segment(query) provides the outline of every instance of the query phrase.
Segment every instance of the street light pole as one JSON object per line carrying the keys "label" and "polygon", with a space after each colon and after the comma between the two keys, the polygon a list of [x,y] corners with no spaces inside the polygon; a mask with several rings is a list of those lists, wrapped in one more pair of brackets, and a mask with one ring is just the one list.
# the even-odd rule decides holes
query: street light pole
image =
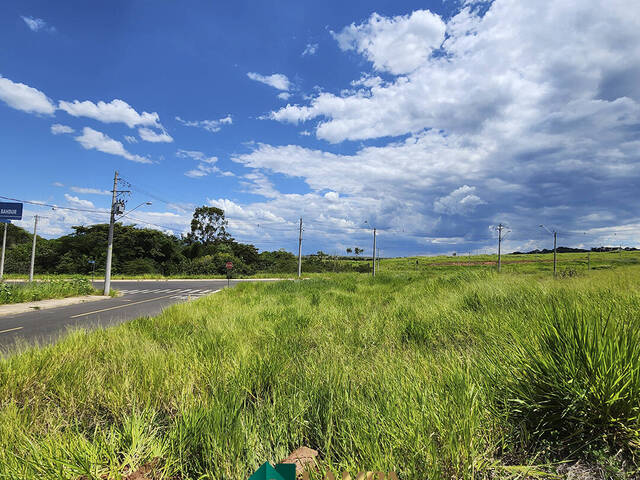
{"label": "street light pole", "polygon": [[557,272],[557,231],[553,231],[554,239],[554,248],[553,265],[553,269],[554,277],[556,276]]}
{"label": "street light pole", "polygon": [[300,280],[301,276],[301,262],[302,258],[301,256],[302,236],[303,229],[302,224],[302,217],[300,218],[299,227],[299,241],[298,262],[298,277]]}
{"label": "street light pole", "polygon": [[35,215],[34,228],[31,259],[30,265],[29,282],[33,282],[34,271],[35,255],[36,245],[37,231],[38,215]]}
{"label": "street light pole", "polygon": [[557,230],[554,229],[553,231],[549,230],[547,227],[542,224],[538,225],[544,229],[548,232],[552,234],[553,234],[554,239],[553,260],[553,273],[554,277],[556,277],[557,271]]}
{"label": "street light pole", "polygon": [[498,227],[497,228],[499,234],[498,243],[498,272],[502,271],[501,270],[501,251],[502,233],[504,226],[500,223]]}
{"label": "street light pole", "polygon": [[376,272],[376,228],[374,228],[373,231],[373,257],[372,255],[373,261],[373,275],[375,278]]}
{"label": "street light pole", "polygon": [[4,268],[5,254],[6,242],[8,223],[4,223],[4,229],[2,245],[2,250],[0,260],[0,280],[1,282],[3,278]]}

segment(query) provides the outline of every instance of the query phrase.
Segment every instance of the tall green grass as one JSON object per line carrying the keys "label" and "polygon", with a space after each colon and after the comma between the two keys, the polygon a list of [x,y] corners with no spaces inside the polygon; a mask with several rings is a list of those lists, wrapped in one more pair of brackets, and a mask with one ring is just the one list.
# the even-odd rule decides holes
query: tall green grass
{"label": "tall green grass", "polygon": [[65,279],[51,278],[31,283],[0,283],[0,304],[6,304],[27,302],[48,299],[94,294],[99,294],[87,279],[79,277]]}
{"label": "tall green grass", "polygon": [[391,274],[377,276],[336,275],[299,282],[247,284],[193,302],[173,306],[156,318],[142,318],[111,329],[90,332],[76,331],[57,344],[6,356],[0,363],[0,478],[119,478],[156,458],[156,479],[246,478],[264,461],[277,462],[302,444],[319,450],[323,469],[338,471],[396,471],[403,479],[534,477],[553,472],[558,461],[582,459],[593,462],[621,451],[626,462],[618,474],[633,474],[633,462],[638,460],[638,313],[640,268],[630,267],[560,281],[477,270]]}

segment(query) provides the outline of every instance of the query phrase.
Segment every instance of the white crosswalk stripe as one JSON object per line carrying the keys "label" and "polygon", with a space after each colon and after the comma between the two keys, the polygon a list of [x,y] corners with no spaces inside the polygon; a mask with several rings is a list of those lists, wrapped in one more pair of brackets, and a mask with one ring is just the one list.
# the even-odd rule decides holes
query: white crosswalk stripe
{"label": "white crosswalk stripe", "polygon": [[163,289],[123,289],[118,291],[123,295],[148,294],[176,294],[174,295],[170,295],[168,298],[183,300],[195,299],[218,291],[220,290],[206,289],[178,288],[165,288]]}

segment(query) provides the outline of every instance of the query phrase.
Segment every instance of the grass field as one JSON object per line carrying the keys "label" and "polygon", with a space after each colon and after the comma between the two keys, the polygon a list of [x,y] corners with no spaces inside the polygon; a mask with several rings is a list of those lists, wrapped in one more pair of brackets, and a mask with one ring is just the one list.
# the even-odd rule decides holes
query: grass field
{"label": "grass field", "polygon": [[0,305],[5,304],[28,302],[47,299],[61,298],[84,295],[100,295],[101,293],[94,289],[89,281],[84,278],[78,277],[74,278],[45,278],[40,281],[31,283],[0,283]]}
{"label": "grass field", "polygon": [[640,266],[607,263],[610,267],[552,280],[545,262],[535,271],[520,263],[524,273],[508,272],[498,276],[493,268],[436,267],[401,270],[401,262],[387,266],[377,278],[355,274],[325,275],[305,281],[242,285],[199,300],[171,307],[156,318],[143,318],[106,330],[73,333],[55,345],[28,349],[0,360],[0,479],[122,478],[142,465],[154,465],[154,479],[247,478],[263,461],[277,462],[301,444],[319,450],[323,468],[334,471],[395,470],[401,479],[505,478],[549,478],[566,467],[560,462],[582,460],[581,465],[598,478],[635,476],[640,444]]}
{"label": "grass field", "polygon": [[[435,269],[467,268],[491,270],[496,268],[497,255],[459,255],[451,256],[384,258],[379,260],[380,272],[422,272]],[[589,269],[604,269],[633,264],[640,264],[640,251],[622,251],[618,252],[558,253],[557,266],[559,274],[575,271],[585,271]],[[504,272],[535,273],[553,270],[553,254],[504,254],[502,258],[502,268]],[[114,274],[111,279],[119,280],[182,279],[206,279],[213,278],[224,279],[226,275],[181,275],[165,276],[158,274],[124,275]],[[364,264],[371,265],[371,259],[366,257],[356,260],[346,257],[328,257],[327,268],[331,274],[331,265],[349,264],[353,265]],[[244,276],[233,273],[233,278],[294,278],[297,274],[262,272],[254,275]],[[77,278],[79,275],[35,275],[35,279],[68,278]],[[23,280],[29,277],[23,274],[8,274],[4,276],[10,280]],[[95,280],[103,280],[104,273],[96,272]],[[304,277],[315,277],[320,275],[303,271]],[[82,277],[91,280],[91,275]]]}

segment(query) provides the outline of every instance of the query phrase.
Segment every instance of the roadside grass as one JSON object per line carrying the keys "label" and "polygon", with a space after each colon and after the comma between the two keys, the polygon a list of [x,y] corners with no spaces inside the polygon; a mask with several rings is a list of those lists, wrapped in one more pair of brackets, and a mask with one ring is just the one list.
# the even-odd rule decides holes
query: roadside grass
{"label": "roadside grass", "polygon": [[503,478],[548,478],[562,461],[581,460],[599,465],[611,477],[634,476],[639,447],[640,363],[640,266],[629,266],[555,280],[546,275],[497,274],[491,269],[462,269],[380,274],[377,278],[354,274],[327,275],[302,282],[246,284],[191,302],[172,306],[155,318],[142,318],[106,330],[72,332],[56,344],[33,349],[25,346],[0,360],[0,479],[120,478],[155,459],[157,479],[247,478],[263,461],[277,462],[301,444],[319,450],[323,468],[335,472],[396,471],[401,479]]}
{"label": "roadside grass", "polygon": [[84,278],[79,277],[65,279],[55,278],[44,279],[41,281],[30,283],[0,283],[0,305],[5,304],[21,303],[47,299],[61,298],[85,295],[99,295],[100,292],[93,288],[90,282]]}

